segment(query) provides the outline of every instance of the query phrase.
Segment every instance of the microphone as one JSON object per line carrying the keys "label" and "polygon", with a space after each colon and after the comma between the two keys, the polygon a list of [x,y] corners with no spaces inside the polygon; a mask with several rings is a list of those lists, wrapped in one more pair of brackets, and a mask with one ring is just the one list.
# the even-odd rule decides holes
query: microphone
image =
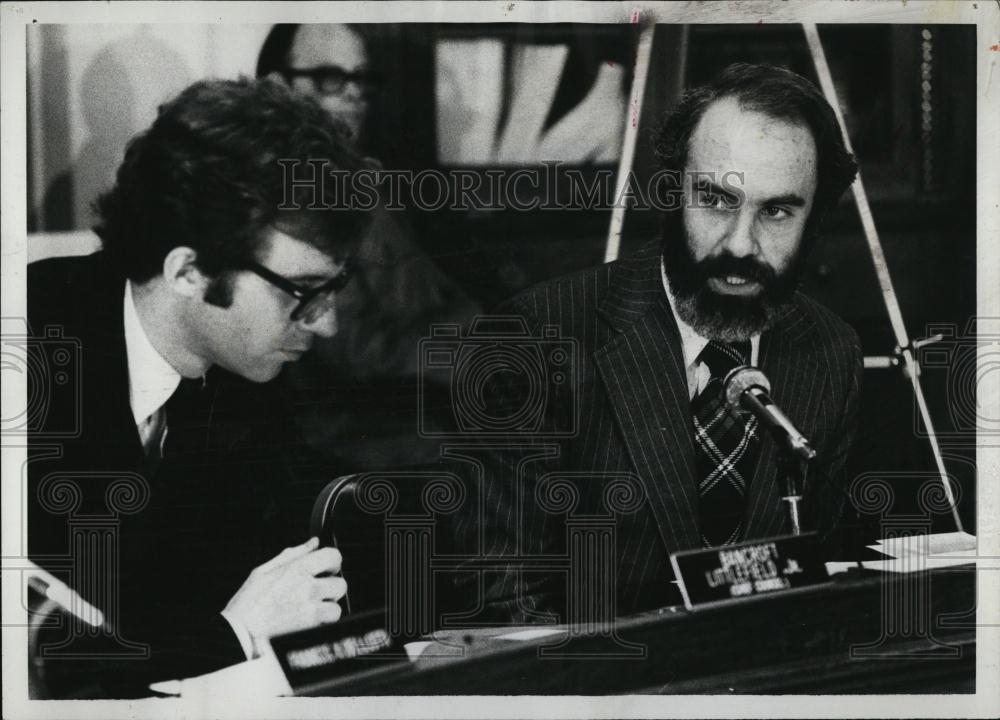
{"label": "microphone", "polygon": [[805,436],[797,430],[792,422],[769,397],[771,387],[768,379],[759,369],[747,366],[740,366],[729,372],[724,380],[724,390],[727,403],[734,409],[752,413],[764,427],[768,428],[777,441],[782,444],[791,454],[804,461],[812,460],[817,455]]}

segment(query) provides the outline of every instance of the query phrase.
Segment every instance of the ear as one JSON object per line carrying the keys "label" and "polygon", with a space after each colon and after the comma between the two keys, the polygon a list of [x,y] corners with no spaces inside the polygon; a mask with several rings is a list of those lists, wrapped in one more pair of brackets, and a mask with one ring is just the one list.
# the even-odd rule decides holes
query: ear
{"label": "ear", "polygon": [[173,291],[186,297],[201,297],[210,281],[210,279],[201,272],[195,263],[197,256],[197,251],[189,247],[179,246],[174,248],[168,253],[163,262],[163,277],[166,284]]}

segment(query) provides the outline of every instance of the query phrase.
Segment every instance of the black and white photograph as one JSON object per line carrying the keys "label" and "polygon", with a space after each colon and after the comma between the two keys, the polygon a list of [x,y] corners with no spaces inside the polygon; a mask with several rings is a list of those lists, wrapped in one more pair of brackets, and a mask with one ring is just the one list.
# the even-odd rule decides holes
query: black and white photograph
{"label": "black and white photograph", "polygon": [[1000,711],[1000,505],[1000,3],[994,2],[511,2],[2,2],[2,192],[3,716],[12,718],[279,717],[995,717]]}

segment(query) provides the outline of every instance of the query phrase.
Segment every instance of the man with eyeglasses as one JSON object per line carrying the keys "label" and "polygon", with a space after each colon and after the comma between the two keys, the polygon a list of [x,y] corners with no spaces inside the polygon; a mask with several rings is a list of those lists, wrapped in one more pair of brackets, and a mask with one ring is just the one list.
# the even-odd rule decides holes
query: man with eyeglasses
{"label": "man with eyeglasses", "polygon": [[[113,189],[97,200],[102,250],[88,257],[51,259],[28,266],[28,309],[31,328],[55,328],[79,347],[78,396],[71,406],[50,402],[50,417],[76,418],[77,435],[47,444],[41,434],[29,439],[29,553],[106,613],[107,621],[99,637],[65,639],[77,656],[48,669],[94,681],[83,695],[121,697],[148,694],[148,682],[198,674],[268,652],[269,637],[338,620],[345,589],[339,552],[307,537],[308,510],[320,482],[338,473],[325,467],[320,477],[302,453],[278,375],[286,364],[300,358],[315,340],[337,332],[336,295],[349,281],[354,257],[369,218],[351,209],[282,211],[278,206],[308,208],[314,188],[287,188],[279,160],[320,160],[348,173],[363,166],[347,142],[348,131],[316,104],[273,81],[198,82],[161,107],[153,126],[130,142]],[[90,548],[79,533],[79,519],[110,517],[118,524],[104,546]],[[43,379],[29,381],[29,393],[46,393]],[[317,204],[330,209],[338,200],[332,196]]]}
{"label": "man with eyeglasses", "polygon": [[372,97],[381,86],[382,78],[370,67],[366,40],[355,25],[324,24],[280,24],[274,26],[261,50],[256,71],[258,77],[277,76],[300,94],[313,97],[332,116],[341,119],[351,130],[356,142],[360,141]]}

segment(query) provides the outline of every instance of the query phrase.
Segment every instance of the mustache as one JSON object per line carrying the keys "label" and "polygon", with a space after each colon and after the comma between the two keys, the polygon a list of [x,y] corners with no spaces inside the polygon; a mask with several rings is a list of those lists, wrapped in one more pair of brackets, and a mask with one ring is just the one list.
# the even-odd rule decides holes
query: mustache
{"label": "mustache", "polygon": [[766,287],[773,285],[777,279],[777,274],[773,268],[751,257],[738,258],[730,253],[726,252],[720,255],[703,259],[695,264],[696,271],[703,280],[732,276],[736,276],[757,282]]}

